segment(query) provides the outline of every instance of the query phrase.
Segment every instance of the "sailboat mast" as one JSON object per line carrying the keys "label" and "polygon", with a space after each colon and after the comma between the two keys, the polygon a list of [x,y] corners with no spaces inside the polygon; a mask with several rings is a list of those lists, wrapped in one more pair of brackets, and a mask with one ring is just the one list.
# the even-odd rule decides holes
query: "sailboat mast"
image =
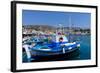
{"label": "sailboat mast", "polygon": [[72,25],[71,20],[71,16],[69,16],[69,43],[71,40],[71,35],[70,37],[71,31],[71,23]]}

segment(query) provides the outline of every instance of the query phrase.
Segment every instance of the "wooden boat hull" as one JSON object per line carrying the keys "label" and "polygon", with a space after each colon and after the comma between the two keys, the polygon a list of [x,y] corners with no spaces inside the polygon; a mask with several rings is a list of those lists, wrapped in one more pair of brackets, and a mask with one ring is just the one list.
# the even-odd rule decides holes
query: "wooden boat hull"
{"label": "wooden boat hull", "polygon": [[[32,58],[36,59],[34,60],[31,61],[37,61],[35,62],[39,61],[37,62],[42,61],[50,61],[50,60],[54,61],[58,60],[56,61],[61,60],[69,60],[75,57],[78,57],[80,52],[79,48],[74,48],[76,49],[68,51],[65,53],[60,52],[56,53],[49,53],[47,54],[46,52],[46,55],[39,54],[33,55],[35,54],[32,54]],[[40,53],[40,52],[39,51],[39,53]],[[44,54],[44,53],[43,52],[43,54]]]}

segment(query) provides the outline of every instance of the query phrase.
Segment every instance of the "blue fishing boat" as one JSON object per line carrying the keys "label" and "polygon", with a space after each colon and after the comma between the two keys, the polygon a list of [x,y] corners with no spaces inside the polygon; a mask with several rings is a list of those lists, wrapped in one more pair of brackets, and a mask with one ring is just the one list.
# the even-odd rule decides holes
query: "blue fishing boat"
{"label": "blue fishing boat", "polygon": [[80,45],[79,41],[75,41],[73,42],[68,40],[67,36],[65,35],[63,27],[60,26],[60,28],[57,28],[56,33],[56,34],[45,35],[43,36],[44,35],[36,37],[32,37],[27,40],[24,40],[23,48],[25,49],[27,56],[27,57],[29,61],[35,59],[41,60],[44,59],[56,58],[66,56],[66,58],[69,58],[69,56],[73,56],[73,53],[77,51],[79,51],[80,47]]}
{"label": "blue fishing boat", "polygon": [[56,29],[56,34],[45,35],[37,36],[29,38],[27,38],[27,39],[23,41],[23,50],[24,48],[27,56],[27,60],[30,61],[35,60],[33,59],[38,60],[40,60],[38,61],[46,59],[57,58],[61,57],[66,56],[66,58],[68,58],[74,55],[72,54],[77,51],[79,51],[80,45],[79,41],[75,41],[73,42],[68,40],[67,36],[64,34],[64,31],[60,25],[60,27],[57,31]]}

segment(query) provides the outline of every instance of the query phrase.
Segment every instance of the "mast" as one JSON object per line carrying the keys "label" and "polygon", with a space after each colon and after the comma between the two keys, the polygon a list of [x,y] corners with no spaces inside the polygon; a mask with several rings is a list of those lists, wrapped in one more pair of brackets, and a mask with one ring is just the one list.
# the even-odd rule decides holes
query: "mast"
{"label": "mast", "polygon": [[71,36],[70,38],[71,30],[71,23],[72,25],[71,20],[71,16],[69,16],[69,42],[71,42]]}

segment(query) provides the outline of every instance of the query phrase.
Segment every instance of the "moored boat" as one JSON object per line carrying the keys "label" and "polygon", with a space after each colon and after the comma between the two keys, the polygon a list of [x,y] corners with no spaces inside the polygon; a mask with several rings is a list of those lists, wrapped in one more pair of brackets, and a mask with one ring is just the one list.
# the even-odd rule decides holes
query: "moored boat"
{"label": "moored boat", "polygon": [[[26,53],[28,57],[28,59],[32,60],[30,59],[34,58],[36,61],[36,59],[39,60],[43,60],[48,59],[57,58],[61,57],[66,56],[66,58],[72,57],[76,51],[79,51],[80,45],[81,44],[77,41],[72,42],[68,40],[67,36],[65,36],[64,31],[61,26],[60,26],[59,30],[56,30],[56,34],[54,35],[49,35],[46,37],[45,35],[44,38],[40,39],[39,37],[41,36],[35,38],[33,37],[28,40],[27,43],[24,43],[23,46],[25,45],[29,45],[29,47],[28,48],[24,47],[22,48],[26,49]],[[30,51],[27,51],[28,50]]]}

